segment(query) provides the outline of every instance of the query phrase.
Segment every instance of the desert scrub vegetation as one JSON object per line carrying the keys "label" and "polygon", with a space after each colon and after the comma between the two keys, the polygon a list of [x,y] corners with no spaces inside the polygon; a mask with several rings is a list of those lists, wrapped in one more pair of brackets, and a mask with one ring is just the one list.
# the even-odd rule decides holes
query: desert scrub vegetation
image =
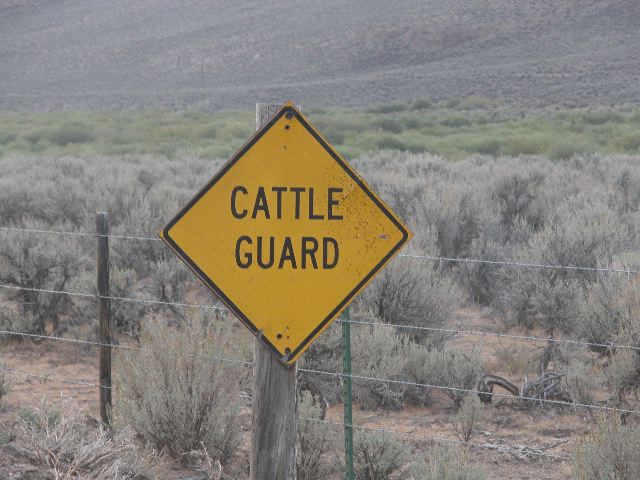
{"label": "desert scrub vegetation", "polygon": [[43,404],[39,407],[24,408],[18,413],[16,421],[10,431],[12,443],[11,453],[22,462],[37,468],[39,478],[93,480],[142,480],[153,477],[152,468],[152,455],[137,441],[135,433],[131,428],[127,427],[110,432],[102,428],[97,420],[84,416],[79,412],[69,407],[62,410],[56,410]]}
{"label": "desert scrub vegetation", "polygon": [[[352,334],[353,389],[354,402],[364,409],[373,409],[380,408],[396,410],[409,405],[429,405],[432,399],[430,385],[438,385],[448,388],[443,392],[452,400],[454,409],[459,408],[469,389],[474,389],[482,372],[480,359],[474,351],[466,352],[443,340],[436,345],[416,342],[411,336],[402,333],[389,326],[370,327],[366,323],[384,323],[369,313],[356,311],[353,317],[355,322]],[[410,382],[421,385],[408,385],[402,382]]]}
{"label": "desert scrub vegetation", "polygon": [[[411,103],[383,104],[364,109],[318,109],[309,111],[309,115],[324,135],[350,158],[382,149],[439,154],[451,159],[461,159],[473,154],[493,156],[544,155],[554,159],[567,159],[576,154],[601,153],[637,153],[640,148],[640,137],[637,111],[629,110],[592,109],[534,113],[524,117],[487,99],[476,97],[466,97],[437,102],[421,98]],[[156,110],[132,112],[67,112],[36,114],[4,112],[0,114],[0,156],[15,152],[61,156],[68,154],[152,154],[172,158],[187,154],[212,159],[227,157],[236,150],[253,131],[254,113],[246,111],[226,111],[213,112]]]}
{"label": "desert scrub vegetation", "polygon": [[485,480],[487,477],[482,469],[476,465],[471,463],[468,452],[458,447],[451,447],[439,446],[433,448],[424,459],[413,464],[410,469],[412,480]]}
{"label": "desert scrub vegetation", "polygon": [[218,326],[211,326],[201,314],[184,318],[179,329],[170,328],[162,318],[150,317],[143,323],[140,340],[141,350],[127,350],[119,360],[117,367],[117,378],[119,394],[115,416],[117,421],[129,425],[147,441],[161,451],[165,451],[176,458],[185,459],[184,454],[204,448],[207,453],[224,465],[232,459],[241,442],[241,427],[238,414],[239,406],[239,388],[248,371],[241,364],[236,367],[211,360],[218,357],[233,357],[230,334]]}
{"label": "desert scrub vegetation", "polygon": [[[386,151],[363,156],[352,162],[396,212],[406,219],[416,234],[405,254],[417,256],[503,260],[536,264],[569,265],[638,271],[640,244],[640,157],[583,155],[560,162],[536,156],[490,158],[477,156],[453,163],[432,155]],[[603,356],[621,353],[608,347],[630,332],[637,310],[637,276],[601,271],[538,268],[400,257],[362,294],[354,308],[376,322],[410,328],[354,326],[354,364],[365,376],[410,379],[417,383],[442,383],[457,378],[451,388],[470,389],[480,370],[440,380],[431,374],[431,359],[451,349],[448,335],[419,328],[439,328],[455,321],[456,311],[462,304],[487,306],[506,328],[538,329],[543,335],[576,337],[606,346],[597,349]],[[173,213],[217,170],[221,162],[188,155],[173,159],[143,155],[69,157],[9,155],[3,158],[3,174],[0,180],[0,216],[4,227],[92,232],[96,210],[109,211],[112,233],[152,237]],[[0,231],[0,281],[13,286],[94,293],[94,237],[52,236]],[[112,291],[114,295],[182,302],[188,295],[205,295],[190,274],[159,242],[112,239]],[[3,328],[32,333],[45,331],[80,338],[94,339],[96,304],[89,299],[3,289],[1,295],[0,324]],[[363,384],[357,386],[359,403],[368,408],[398,408],[407,404],[429,404],[431,392],[398,385],[374,386]],[[113,301],[113,314],[119,330],[137,336],[140,317],[161,312],[172,325],[179,326],[188,312],[179,307],[145,305]],[[341,361],[339,324],[325,333],[302,360],[304,367],[337,372]],[[340,402],[341,388],[337,378],[309,376],[330,403]],[[454,367],[481,363],[468,351],[456,353]],[[381,356],[400,360],[382,365],[376,358]],[[457,408],[462,397],[451,398]]]}
{"label": "desert scrub vegetation", "polygon": [[408,445],[389,434],[380,432],[358,431],[354,432],[354,468],[355,478],[359,480],[409,480],[409,474],[405,466],[410,460]]}
{"label": "desert scrub vegetation", "polygon": [[452,418],[454,432],[459,439],[467,444],[479,430],[484,422],[484,407],[479,398],[475,395],[469,395],[464,401],[461,407]]}
{"label": "desert scrub vegetation", "polygon": [[337,453],[340,449],[340,444],[337,433],[332,425],[322,423],[323,411],[315,398],[307,392],[303,391],[298,398],[298,418],[297,433],[296,470],[297,480],[314,480],[320,478],[327,478],[339,472],[339,466],[342,460]]}
{"label": "desert scrub vegetation", "polygon": [[582,439],[576,450],[574,462],[574,477],[578,480],[630,480],[640,477],[640,459],[637,454],[640,447],[640,427],[623,425],[617,415],[603,416],[599,420],[596,427]]}

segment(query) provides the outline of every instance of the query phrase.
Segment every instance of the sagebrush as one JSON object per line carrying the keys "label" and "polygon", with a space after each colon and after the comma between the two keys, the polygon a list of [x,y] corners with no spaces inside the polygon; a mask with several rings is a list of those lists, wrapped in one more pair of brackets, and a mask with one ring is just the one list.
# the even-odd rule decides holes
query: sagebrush
{"label": "sagebrush", "polygon": [[210,326],[205,316],[197,315],[186,318],[179,330],[169,327],[164,320],[157,317],[150,317],[143,324],[140,342],[142,349],[126,351],[118,363],[117,381],[120,394],[115,414],[118,421],[130,425],[135,431],[158,449],[166,451],[177,458],[188,452],[205,448],[209,454],[220,461],[223,465],[232,459],[242,439],[240,422],[238,417],[240,384],[247,371],[241,365],[216,362],[214,358],[230,355],[231,351],[229,334]]}

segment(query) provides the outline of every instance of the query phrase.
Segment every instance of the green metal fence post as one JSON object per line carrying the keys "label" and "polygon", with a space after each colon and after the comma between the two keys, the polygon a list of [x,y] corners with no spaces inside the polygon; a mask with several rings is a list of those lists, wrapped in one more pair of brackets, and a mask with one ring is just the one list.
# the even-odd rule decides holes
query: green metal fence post
{"label": "green metal fence post", "polygon": [[353,455],[353,438],[352,415],[352,378],[351,355],[350,323],[351,319],[350,314],[350,309],[348,306],[343,315],[342,322],[343,344],[343,377],[344,399],[344,426],[345,448],[345,480],[354,480]]}

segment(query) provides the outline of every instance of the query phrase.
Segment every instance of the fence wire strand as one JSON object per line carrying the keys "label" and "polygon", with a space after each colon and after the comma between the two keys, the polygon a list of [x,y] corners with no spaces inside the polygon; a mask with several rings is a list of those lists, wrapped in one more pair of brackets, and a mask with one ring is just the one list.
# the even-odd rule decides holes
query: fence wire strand
{"label": "fence wire strand", "polygon": [[408,254],[400,254],[397,256],[402,258],[423,259],[434,261],[461,263],[472,263],[498,265],[528,268],[551,269],[558,269],[584,271],[620,273],[631,275],[640,275],[640,271],[625,269],[601,267],[591,267],[567,265],[560,265],[533,263],[507,260],[494,260],[466,258],[442,257],[426,255]]}
{"label": "fence wire strand", "polygon": [[472,330],[456,329],[433,327],[414,326],[380,322],[374,322],[355,320],[349,320],[350,324],[375,326],[378,327],[390,327],[411,330],[427,331],[456,334],[468,336],[487,336],[501,338],[508,338],[536,342],[547,342],[568,344],[575,345],[583,345],[592,347],[605,348],[609,350],[616,348],[640,351],[640,347],[631,345],[621,345],[613,343],[599,343],[568,339],[559,339],[551,337],[542,337],[526,335],[518,335],[495,332]]}
{"label": "fence wire strand", "polygon": [[27,291],[50,294],[56,294],[95,299],[106,299],[126,302],[150,304],[154,305],[175,306],[189,308],[198,308],[211,310],[230,311],[226,306],[185,303],[165,301],[152,299],[144,299],[131,297],[111,296],[103,296],[95,294],[58,290],[35,288],[4,284],[0,284],[0,288],[23,291]]}
{"label": "fence wire strand", "polygon": [[[327,375],[341,378],[348,377],[358,380],[381,382],[464,393],[481,394],[494,397],[511,398],[539,403],[547,403],[576,408],[596,409],[626,413],[640,414],[640,411],[605,406],[519,396],[461,388],[392,379],[387,379],[357,375],[346,375],[342,373],[300,368],[300,372],[318,375]],[[515,335],[481,331],[402,325],[351,320],[352,324],[386,327],[390,327],[468,335],[491,336],[502,338],[510,338],[531,341],[541,341],[609,348],[622,348],[640,350],[638,346],[599,343],[521,335]],[[637,276],[640,272],[627,269],[544,264],[527,262],[445,257],[410,254],[400,254],[399,257],[443,262],[472,263],[510,266],[514,267],[559,269],[583,271],[620,273]],[[110,300],[155,305],[205,309],[210,310],[229,311],[228,307],[116,296],[102,296],[95,294],[58,290],[25,287],[0,283],[0,288],[51,294],[56,294],[95,299],[106,298]],[[2,231],[87,237],[105,237],[119,239],[145,241],[160,241],[160,238],[138,235],[123,235],[115,234],[103,235],[95,233],[59,231],[10,227],[0,227]],[[126,349],[145,350],[141,347],[135,347],[42,335],[1,330],[0,334],[36,338],[78,344]],[[79,379],[70,379],[32,374],[13,369],[0,368],[0,372],[73,384],[103,388],[112,388]],[[254,363],[242,360],[208,357],[208,359],[241,364],[250,366]],[[353,428],[362,428],[354,425]]]}
{"label": "fence wire strand", "polygon": [[[105,343],[93,341],[67,338],[37,334],[18,332],[6,330],[0,330],[0,335],[31,338],[69,343],[75,345],[100,346],[126,350],[141,351],[152,351],[148,348],[126,345]],[[252,366],[254,362],[240,359],[234,359],[222,357],[189,354],[185,354],[184,356],[192,358],[202,358],[208,360],[246,365],[248,366]]]}
{"label": "fence wire strand", "polygon": [[0,368],[0,373],[4,373],[12,375],[17,375],[32,378],[36,378],[40,379],[68,384],[72,384],[86,386],[95,387],[105,389],[112,389],[112,387],[98,384],[94,383],[81,379],[71,379],[35,374],[30,373],[14,369],[8,368]]}
{"label": "fence wire strand", "polygon": [[[536,342],[548,342],[577,345],[582,345],[600,348],[612,349],[619,348],[640,351],[639,346],[610,343],[600,343],[569,339],[561,339],[524,335],[516,335],[503,333],[474,330],[457,329],[404,325],[391,323],[350,320],[350,323],[357,325],[364,325],[380,327],[392,327],[401,329],[438,332],[474,336],[485,336],[501,338],[508,338]],[[151,299],[142,299],[131,297],[109,296],[102,297],[96,294],[25,287],[4,284],[0,284],[0,288],[15,290],[30,291],[49,294],[56,294],[95,299],[104,298],[117,301],[165,306],[175,306],[185,308],[199,308],[199,309],[230,312],[229,308],[225,306],[164,301]]]}
{"label": "fence wire strand", "polygon": [[480,394],[493,397],[507,398],[530,401],[536,403],[547,403],[569,407],[595,409],[624,413],[635,414],[640,414],[640,411],[599,405],[588,404],[569,402],[558,400],[536,398],[534,397],[527,397],[520,395],[516,396],[508,394],[489,392],[485,392],[474,389],[451,387],[440,385],[415,382],[404,380],[388,379],[358,375],[349,375],[341,373],[311,369],[299,368],[298,370],[304,372],[319,375],[325,375],[343,378],[348,377],[352,379],[410,386],[463,393]]}
{"label": "fence wire strand", "polygon": [[[532,262],[505,260],[497,260],[466,258],[447,257],[402,253],[397,257],[404,258],[420,259],[434,261],[460,263],[472,263],[496,265],[530,268],[558,269],[584,271],[619,273],[630,275],[640,275],[640,271],[618,268],[544,264]],[[84,232],[74,232],[55,230],[23,228],[14,227],[0,226],[0,231],[46,234],[65,236],[96,237],[104,237],[118,239],[159,242],[160,238],[146,235],[128,234],[111,234],[105,235],[96,233]]]}
{"label": "fence wire strand", "polygon": [[[536,403],[547,403],[569,407],[595,409],[625,413],[640,414],[640,411],[600,405],[587,404],[548,399],[544,399],[491,392],[482,392],[476,389],[459,388],[433,384],[422,383],[396,379],[389,379],[352,374],[348,375],[343,373],[304,368],[299,368],[298,371],[315,375],[323,375],[341,378],[351,377],[351,379],[403,385],[464,393],[481,394],[493,397],[508,398],[530,401]],[[149,350],[144,348],[115,344],[106,344],[98,342],[73,339],[64,339],[60,337],[23,333],[4,330],[0,330],[0,335],[6,335],[19,336],[66,342],[74,344],[97,346],[105,346],[120,349],[147,351]],[[253,366],[253,362],[245,360],[211,356],[191,355],[185,356],[203,358],[210,360]]]}
{"label": "fence wire strand", "polygon": [[161,238],[141,235],[111,234],[102,234],[86,232],[75,232],[43,229],[23,228],[0,226],[0,231],[24,233],[45,234],[63,236],[74,236],[96,238],[103,237],[117,239],[148,241],[161,241]]}

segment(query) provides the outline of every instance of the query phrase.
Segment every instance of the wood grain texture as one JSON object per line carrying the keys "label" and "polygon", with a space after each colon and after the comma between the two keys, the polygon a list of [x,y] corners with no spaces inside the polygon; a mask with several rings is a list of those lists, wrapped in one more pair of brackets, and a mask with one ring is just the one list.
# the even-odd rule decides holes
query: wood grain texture
{"label": "wood grain texture", "polygon": [[[297,429],[296,390],[297,363],[292,366],[284,365],[260,340],[256,339],[255,346],[254,383],[252,399],[252,445],[250,465],[250,480],[294,480],[296,476],[296,433]],[[276,104],[256,104],[256,126],[258,130],[281,106]]]}

